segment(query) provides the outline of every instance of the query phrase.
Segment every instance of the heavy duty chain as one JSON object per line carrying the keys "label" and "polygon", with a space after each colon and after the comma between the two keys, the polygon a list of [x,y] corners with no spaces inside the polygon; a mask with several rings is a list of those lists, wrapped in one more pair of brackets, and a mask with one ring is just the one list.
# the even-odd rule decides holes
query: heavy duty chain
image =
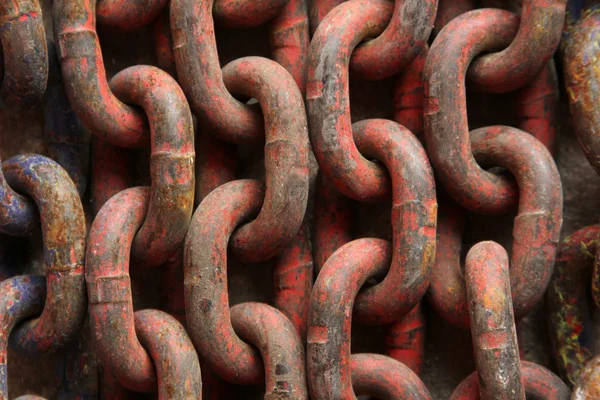
{"label": "heavy duty chain", "polygon": [[[472,0],[53,0],[52,23],[41,18],[48,5],[34,0],[0,0],[1,107],[28,118],[41,109],[44,145],[38,153],[9,156],[0,169],[0,400],[35,391],[21,387],[10,357],[34,363],[42,357],[56,357],[56,390],[48,397],[63,399],[128,399],[137,391],[162,399],[355,399],[359,396],[383,399],[587,399],[600,397],[600,358],[594,345],[593,315],[600,304],[600,224],[583,227],[559,243],[563,221],[563,183],[554,157],[559,154],[560,92],[567,96],[575,132],[589,163],[600,174],[598,91],[598,7],[573,0],[476,1]],[[458,353],[470,360],[468,371],[432,377],[438,358],[429,345],[430,322],[439,329],[461,328],[473,347]],[[555,367],[527,357],[522,322],[539,313],[545,296]],[[116,33],[150,44],[154,64],[116,64],[108,41]],[[472,215],[513,219],[512,239],[502,244],[472,234]],[[500,95],[513,111],[512,125],[486,125],[474,116],[484,108],[471,100]],[[250,32],[265,37],[264,52],[228,40],[233,32]],[[367,90],[375,90],[376,107],[358,108]],[[38,241],[41,245],[42,271],[34,267]],[[227,46],[241,49],[233,59]]]}

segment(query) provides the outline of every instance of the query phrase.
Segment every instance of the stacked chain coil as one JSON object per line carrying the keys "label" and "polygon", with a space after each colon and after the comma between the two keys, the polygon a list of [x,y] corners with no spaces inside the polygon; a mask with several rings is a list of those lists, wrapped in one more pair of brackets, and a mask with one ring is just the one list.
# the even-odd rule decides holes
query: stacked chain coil
{"label": "stacked chain coil", "polygon": [[[576,166],[600,173],[600,2],[579,0],[0,0],[0,400],[11,399],[270,399],[590,399],[600,398],[600,355],[595,324],[600,306],[600,227],[597,213],[578,225],[569,220],[575,192],[563,171],[570,132],[581,153]],[[460,358],[461,368],[440,368],[444,358]],[[37,142],[29,147],[19,129],[35,132]],[[439,352],[439,341],[451,350]]]}

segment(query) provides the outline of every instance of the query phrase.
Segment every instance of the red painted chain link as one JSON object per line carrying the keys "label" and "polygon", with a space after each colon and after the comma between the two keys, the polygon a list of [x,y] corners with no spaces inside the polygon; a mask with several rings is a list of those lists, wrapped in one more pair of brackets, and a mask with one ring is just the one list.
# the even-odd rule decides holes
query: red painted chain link
{"label": "red painted chain link", "polygon": [[[375,38],[360,45],[354,49],[350,63],[350,72],[354,78],[370,80],[380,80],[394,75],[405,68],[420,52],[427,42],[437,10],[437,0],[408,0],[406,1],[394,1],[394,8],[392,14],[385,13],[382,19],[387,19],[381,27],[373,27],[368,28],[378,31]],[[310,13],[312,34],[318,36],[317,28],[330,11],[346,0],[320,0],[314,1]],[[358,2],[350,2],[350,4],[343,7],[352,9],[358,6]],[[348,27],[354,30],[353,23],[349,23]],[[356,15],[356,18],[365,18],[365,16]],[[369,21],[368,17],[362,21]]]}
{"label": "red painted chain link", "polygon": [[[134,316],[129,273],[129,262],[131,247],[135,233],[141,227],[148,205],[150,191],[146,188],[133,188],[121,192],[109,200],[102,208],[94,220],[89,235],[86,258],[86,279],[88,291],[89,314],[96,351],[103,365],[118,377],[121,383],[132,390],[146,392],[156,390],[157,385],[156,374],[151,358],[138,341],[134,326]],[[115,347],[123,350],[120,352],[114,352]]]}
{"label": "red painted chain link", "polygon": [[435,252],[434,242],[436,221],[437,205],[435,198],[435,187],[432,173],[425,154],[419,143],[410,133],[400,126],[390,121],[376,120],[365,120],[353,125],[354,137],[359,150],[367,156],[375,157],[387,167],[392,181],[392,210],[393,248],[394,256],[388,273],[380,284],[363,291],[357,296],[355,310],[356,318],[363,323],[376,324],[390,324],[417,305],[427,289]]}
{"label": "red painted chain link", "polygon": [[[472,211],[487,213],[503,213],[510,209],[516,200],[516,192],[514,186],[504,177],[487,172],[479,167],[473,158],[467,124],[464,77],[470,62],[478,54],[501,46],[509,40],[518,20],[513,14],[498,10],[481,10],[468,13],[453,20],[436,39],[431,49],[425,68],[425,118],[427,147],[433,164],[444,187],[459,204]],[[541,83],[533,83],[521,96],[520,116],[523,128],[551,132],[551,130],[535,127],[535,122],[529,122],[530,115],[544,120],[544,115],[548,115],[546,101],[540,107],[537,102],[530,104],[531,99],[535,99],[549,86],[552,97],[552,79],[551,72],[545,72],[550,82],[544,81],[544,75],[540,76]],[[441,60],[455,59],[457,63],[447,63],[440,68]],[[539,95],[532,97],[531,91]],[[533,131],[536,137],[542,136]],[[548,101],[552,102],[551,96]]]}
{"label": "red painted chain link", "polygon": [[[540,142],[521,131],[507,127],[496,126],[476,130],[471,133],[474,153],[478,160],[489,165],[499,165],[505,167],[516,176],[519,186],[523,188],[519,202],[519,213],[515,219],[511,261],[511,289],[516,319],[520,318],[527,314],[543,295],[550,279],[560,230],[562,223],[562,190],[557,169],[549,153]],[[429,293],[429,297],[436,309],[453,323],[468,328],[468,305],[459,264],[460,244],[462,236],[462,218],[453,206],[442,206],[436,267]]]}
{"label": "red painted chain link", "polygon": [[431,395],[425,386],[412,371],[402,364],[387,357],[374,354],[355,354],[351,356],[350,365],[352,377],[352,386],[356,395],[361,396],[375,396],[382,399],[415,398],[426,400],[431,399]]}
{"label": "red painted chain link", "polygon": [[297,236],[278,258],[273,272],[274,298],[274,305],[293,323],[303,343],[306,339],[308,310],[313,283],[313,262],[311,244],[307,226],[303,225],[298,232]]}
{"label": "red painted chain link", "polygon": [[[149,190],[144,188],[133,188],[121,192],[109,200],[97,216],[91,228],[86,258],[87,262],[86,280],[88,285],[89,311],[95,346],[98,356],[106,368],[116,375],[121,383],[132,390],[146,392],[156,390],[158,381],[160,398],[200,396],[200,367],[193,345],[177,321],[166,314],[152,310],[134,312],[128,268],[130,252],[135,232],[141,227],[150,199]],[[123,349],[123,353],[113,352],[115,348]],[[149,355],[142,346],[148,347]]]}
{"label": "red painted chain link", "polygon": [[499,213],[506,211],[515,204],[517,198],[516,187],[504,177],[487,172],[477,165],[473,157],[468,131],[464,77],[470,62],[479,53],[496,49],[509,43],[518,27],[518,18],[513,14],[504,11],[484,9],[464,14],[452,20],[436,38],[430,50],[425,67],[425,106],[424,113],[426,142],[429,156],[441,183],[451,196],[462,206],[474,212]]}
{"label": "red painted chain link", "polygon": [[[173,48],[180,82],[187,96],[194,114],[220,138],[233,143],[248,143],[260,141],[263,123],[261,115],[249,106],[237,100],[229,93],[223,80],[224,76],[219,65],[212,17],[214,0],[197,3],[186,0],[172,0],[171,5],[171,21],[173,40]],[[273,32],[272,46],[276,49],[277,58],[281,57],[283,66],[290,66],[289,71],[295,73],[295,82],[303,82],[304,71],[303,67],[305,54],[304,48],[308,43],[307,35],[308,25],[302,23],[303,16],[301,6],[297,12],[289,12],[290,19],[279,20]],[[282,50],[289,46],[290,56]],[[296,23],[297,15],[300,19],[300,24]],[[292,64],[285,62],[294,60]]]}
{"label": "red painted chain link", "polygon": [[119,32],[125,32],[134,31],[152,22],[166,6],[169,0],[147,0],[135,2],[131,2],[126,0],[97,0],[96,11],[96,18],[99,25],[109,27],[113,30]]}
{"label": "red painted chain link", "polygon": [[495,242],[480,242],[469,250],[466,259],[466,276],[472,339],[480,393],[483,398],[525,399],[525,395],[519,357],[508,268],[508,256],[505,250]]}
{"label": "red painted chain link", "polygon": [[265,127],[265,198],[260,212],[255,220],[239,228],[233,236],[231,244],[233,252],[243,260],[250,262],[263,261],[279,253],[292,239],[300,227],[306,208],[308,197],[308,154],[309,150],[306,119],[301,95],[291,76],[280,65],[266,59],[256,57],[237,59],[223,68],[223,78],[225,84],[231,92],[243,94],[257,99],[264,113]]}
{"label": "red painted chain link", "polygon": [[449,22],[460,15],[470,11],[474,9],[474,0],[439,0],[438,8],[433,30],[432,32],[435,38],[440,32]]}
{"label": "red painted chain link", "polygon": [[65,88],[73,109],[87,128],[101,139],[122,147],[142,147],[149,143],[150,136],[148,123],[140,111],[119,101],[109,88],[101,50],[96,30],[95,0],[57,0],[53,5],[55,38],[64,80],[69,83]]}
{"label": "red painted chain link", "polygon": [[[556,375],[539,365],[525,361],[521,361],[525,393],[528,397],[549,400],[565,400],[569,399],[570,391],[562,381]],[[477,376],[477,372],[474,372],[461,383],[451,395],[450,400],[479,400],[480,398]]]}
{"label": "red painted chain link", "polygon": [[420,53],[427,43],[437,10],[437,0],[407,0],[403,1],[395,1],[391,19],[385,29],[379,36],[360,45],[353,51],[350,63],[350,73],[353,78],[373,80],[380,80],[394,75],[401,71]]}
{"label": "red painted chain link", "polygon": [[[565,14],[566,0],[521,0],[522,5],[519,28],[509,45],[501,51],[495,53],[483,55],[474,60],[467,73],[467,79],[476,88],[488,92],[508,92],[525,86],[544,68],[558,47]],[[497,45],[501,48],[506,45],[498,44],[486,50],[493,50]]]}
{"label": "red painted chain link", "polygon": [[193,129],[191,113],[182,91],[173,78],[159,69],[151,67],[138,66],[125,69],[113,77],[110,82],[111,91],[120,99],[142,106],[149,117],[151,140],[150,176],[152,181],[150,202],[144,223],[136,235],[132,247],[132,255],[136,263],[144,267],[158,266],[166,261],[183,242],[192,213],[194,191],[195,187],[194,176],[195,161]]}
{"label": "red painted chain link", "polygon": [[388,176],[380,166],[364,158],[357,149],[352,137],[348,88],[349,73],[347,66],[353,49],[363,38],[381,33],[384,29],[392,12],[391,5],[384,1],[358,1],[342,4],[329,13],[311,41],[309,52],[307,87],[306,97],[311,140],[315,155],[320,167],[335,188],[345,195],[360,201],[377,201],[389,196],[391,187]]}
{"label": "red painted chain link", "polygon": [[[407,368],[399,367],[390,359],[382,358],[391,367],[384,373],[375,373],[374,366],[362,365],[367,364],[367,360],[355,359],[357,366],[351,373],[350,358],[351,310],[360,287],[369,279],[385,272],[392,257],[392,250],[387,242],[377,239],[358,239],[343,246],[330,257],[320,273],[313,289],[309,315],[307,355],[307,362],[309,386],[312,397],[322,399],[355,398],[353,387],[353,375],[359,383],[356,391],[371,394],[378,392],[368,387],[380,386],[380,390],[392,390],[390,386],[404,398],[414,396],[418,398],[429,398],[427,390],[417,377]],[[407,376],[402,382],[386,383],[388,379],[392,380],[398,368]],[[368,385],[365,381],[375,381]]]}
{"label": "red painted chain link", "polygon": [[556,376],[541,366],[534,364],[520,361],[517,346],[516,332],[512,310],[508,273],[508,258],[504,248],[493,242],[482,242],[473,247],[468,253],[466,271],[468,283],[467,287],[470,306],[471,326],[477,371],[465,379],[453,392],[451,399],[476,399],[481,398],[514,399],[525,399],[526,395],[536,398],[553,399],[567,399],[569,391],[565,384]]}
{"label": "red painted chain link", "polygon": [[[264,195],[262,186],[259,182],[248,180],[238,180],[223,185],[212,192],[201,204],[195,214],[186,241],[184,259],[186,310],[189,332],[202,358],[225,380],[239,384],[256,384],[266,377],[266,394],[287,393],[298,393],[299,398],[305,398],[303,349],[294,325],[282,314],[264,305],[247,305],[233,307],[230,314],[227,291],[227,248],[231,234],[238,225],[258,212]],[[255,349],[241,340],[236,331],[248,338],[260,349],[265,368]],[[254,318],[258,318],[264,326],[262,331],[255,325]],[[286,358],[277,352],[279,348],[286,348]]]}
{"label": "red painted chain link", "polygon": [[213,8],[213,13],[215,20],[227,27],[240,28],[254,27],[262,24],[272,19],[280,13],[288,1],[286,0],[256,0],[252,1],[246,0],[215,0]]}

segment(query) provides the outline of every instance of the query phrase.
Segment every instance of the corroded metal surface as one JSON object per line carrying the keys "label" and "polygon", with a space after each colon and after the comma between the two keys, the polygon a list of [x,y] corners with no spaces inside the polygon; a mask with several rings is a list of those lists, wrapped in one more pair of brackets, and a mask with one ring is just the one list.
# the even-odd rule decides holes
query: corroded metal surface
{"label": "corroded metal surface", "polygon": [[[90,323],[97,355],[105,367],[118,377],[119,382],[131,390],[148,392],[156,391],[157,385],[155,368],[150,356],[140,343],[135,332],[133,307],[129,273],[129,258],[134,235],[143,222],[149,202],[149,190],[145,188],[132,188],[121,192],[109,200],[102,208],[94,220],[89,234],[86,258],[86,278],[88,294]],[[122,352],[112,352],[116,348],[122,349]]]}
{"label": "corroded metal surface", "polygon": [[545,66],[552,57],[558,46],[564,24],[566,0],[522,0],[519,28],[509,45],[501,51],[481,56],[474,60],[467,73],[467,78],[474,88],[488,92],[508,92],[524,86],[530,82]]}
{"label": "corroded metal surface", "polygon": [[[423,149],[417,139],[404,128],[390,121],[378,120],[364,120],[353,125],[354,136],[359,151],[367,156],[375,158],[388,168],[392,183],[392,201],[393,257],[389,272],[379,284],[361,292],[356,299],[355,316],[361,323],[378,324],[389,324],[415,307],[427,289],[435,254],[435,234],[437,207],[433,175]],[[407,234],[407,228],[411,230],[411,234]]]}
{"label": "corroded metal surface", "polygon": [[590,306],[587,301],[591,290],[590,280],[592,275],[593,259],[597,246],[600,229],[600,225],[593,225],[581,229],[573,233],[563,240],[559,247],[556,260],[555,272],[550,282],[547,294],[547,303],[549,311],[549,325],[556,366],[560,374],[570,386],[575,385],[586,363],[593,358],[591,338],[593,329],[590,320]]}
{"label": "corroded metal surface", "polygon": [[499,10],[486,9],[474,11],[460,16],[451,21],[438,36],[431,47],[425,66],[424,76],[425,90],[424,114],[426,143],[431,161],[440,182],[452,197],[462,206],[474,212],[497,213],[505,212],[515,205],[517,198],[516,186],[503,176],[496,175],[481,169],[473,157],[468,131],[465,86],[464,78],[471,61],[475,56],[484,51],[491,51],[509,44],[518,27],[518,18],[513,14]]}
{"label": "corroded metal surface", "polygon": [[[555,375],[550,371],[543,367],[526,361],[521,361],[525,391],[528,397],[550,400],[566,400],[570,398],[570,391],[566,385]],[[450,400],[476,400],[480,399],[478,387],[477,372],[474,372],[461,383],[452,394]]]}
{"label": "corroded metal surface", "polygon": [[0,283],[0,292],[3,296],[0,300],[0,326],[1,330],[0,335],[0,399],[4,400],[8,400],[7,350],[9,337],[15,325],[25,319],[33,317],[42,312],[46,295],[46,285],[43,277],[27,276],[18,276],[5,280]]}
{"label": "corroded metal surface", "polygon": [[485,399],[525,399],[525,392],[519,357],[508,270],[508,256],[505,250],[495,242],[480,242],[468,251],[466,262],[467,293],[472,336],[480,395]]}
{"label": "corroded metal surface", "polygon": [[388,364],[388,368],[377,373],[374,365],[360,365],[369,361],[358,358],[355,367],[351,369],[350,354],[351,316],[346,313],[344,309],[352,307],[355,298],[361,286],[370,278],[385,272],[391,256],[391,247],[387,242],[376,239],[359,239],[346,244],[331,256],[321,271],[313,289],[309,314],[307,357],[309,389],[312,397],[319,399],[356,398],[353,388],[353,380],[356,376],[358,384],[358,392],[373,394],[368,382],[375,380],[382,391],[389,390],[401,391],[403,397],[420,396],[427,391],[417,377],[406,366],[404,372],[410,377],[401,384],[392,384],[397,361],[381,356],[383,362]]}
{"label": "corroded metal surface", "polygon": [[134,318],[135,330],[141,343],[148,351],[153,359],[156,368],[158,384],[158,399],[170,399],[201,398],[202,388],[200,366],[197,354],[192,342],[184,328],[177,320],[165,313],[158,310],[140,310],[135,313]]}
{"label": "corroded metal surface", "polygon": [[16,1],[1,1],[0,6],[0,41],[2,45],[2,69],[3,75],[0,87],[0,95],[7,106],[18,107],[29,109],[33,108],[42,98],[46,89],[48,77],[48,56],[45,31],[42,18],[42,11],[38,0],[20,0]]}
{"label": "corroded metal surface", "polygon": [[248,180],[238,180],[223,185],[211,192],[200,205],[194,214],[186,240],[184,250],[184,280],[187,323],[190,335],[200,355],[220,377],[228,381],[240,384],[259,384],[264,378],[264,369],[260,355],[254,348],[241,340],[234,331],[231,323],[227,289],[227,251],[230,235],[239,224],[256,215],[260,208],[264,197],[264,188],[259,182]]}
{"label": "corroded metal surface", "polygon": [[563,61],[566,90],[574,123],[575,132],[584,151],[590,163],[599,174],[600,172],[600,140],[598,136],[598,118],[596,106],[599,92],[598,83],[599,76],[594,62],[587,61],[598,56],[597,36],[600,25],[600,13],[594,9],[582,15],[579,20],[569,31],[569,37],[565,44],[564,56]]}
{"label": "corroded metal surface", "polygon": [[[515,176],[520,187],[524,189],[519,198],[519,213],[515,219],[511,260],[511,289],[516,318],[520,318],[527,314],[543,295],[545,291],[552,273],[559,234],[562,223],[562,189],[555,164],[549,153],[540,142],[525,133],[514,128],[495,126],[472,131],[474,156],[481,162],[490,165],[500,165],[509,169]],[[442,208],[438,236],[436,268],[429,291],[429,296],[435,308],[448,320],[464,328],[468,328],[468,312],[466,294],[459,262],[463,217],[455,206],[446,201]],[[534,179],[537,183],[526,183],[530,179]]]}
{"label": "corroded metal surface", "polygon": [[35,354],[56,350],[75,338],[82,326],[85,318],[86,303],[84,273],[84,261],[86,242],[86,226],[81,200],[73,183],[64,169],[48,158],[37,155],[23,155],[13,157],[4,163],[3,168],[8,182],[11,186],[32,198],[39,210],[44,246],[44,259],[48,294],[42,314],[38,318],[22,323],[13,333],[11,340],[18,349],[29,354]]}
{"label": "corroded metal surface", "polygon": [[[416,398],[448,398],[460,382],[455,398],[568,398],[570,389],[542,366],[553,368],[542,298],[551,275],[564,212],[567,234],[596,221],[600,184],[576,143],[565,108],[571,100],[573,124],[593,163],[593,104],[596,10],[570,0],[565,21],[565,0],[473,1],[385,0],[172,0],[43,0],[16,0],[0,10],[36,8],[2,25],[0,152],[5,161],[0,180],[0,279],[13,280],[16,274],[46,274],[46,304],[1,338],[9,347],[10,397],[135,399],[131,389],[162,398],[298,398]],[[592,227],[577,241],[563,244],[548,297],[557,369],[575,391],[574,398],[593,397],[597,386],[593,319],[600,296],[600,259]],[[559,81],[551,58],[562,35],[565,41],[559,54],[565,81]],[[460,258],[469,246],[490,239],[502,244],[510,255],[488,241],[473,248],[463,268]],[[38,155],[9,159],[11,155],[32,151],[53,157],[58,165]],[[40,175],[25,160],[29,159],[54,171]],[[89,177],[86,168],[88,134],[92,139]],[[86,301],[91,317],[84,323]],[[55,37],[46,45],[44,32]],[[86,221],[93,229],[86,239]]]}
{"label": "corroded metal surface", "polygon": [[[260,141],[263,130],[263,117],[257,110],[235,99],[226,88],[219,62],[216,45],[213,22],[213,0],[198,3],[187,0],[173,0],[171,4],[171,29],[178,76],[194,113],[202,123],[209,127],[214,135],[232,143],[248,143]],[[294,13],[293,4],[283,9],[281,18],[277,19],[273,26],[271,43],[274,48],[277,62],[281,56],[281,64],[290,70],[302,91],[305,70],[303,60],[306,55],[308,28],[306,17],[301,8]],[[278,80],[280,76],[285,80],[285,75],[271,75],[271,79]],[[253,2],[241,2],[245,4],[253,4]]]}
{"label": "corroded metal surface", "polygon": [[65,88],[73,109],[86,127],[101,139],[122,147],[141,147],[149,143],[149,127],[146,119],[140,111],[125,104],[118,100],[109,88],[100,45],[96,31],[95,0],[58,0],[53,5],[55,40],[60,61],[64,80],[69,83]]}
{"label": "corroded metal surface", "polygon": [[291,75],[276,63],[263,58],[250,57],[239,59],[223,67],[223,81],[231,92],[256,98],[261,106],[265,120],[265,198],[261,210],[256,219],[241,227],[233,234],[231,246],[235,255],[248,262],[256,262],[268,259],[279,253],[293,238],[300,227],[305,213],[308,199],[308,153],[309,149],[306,116],[301,95]]}
{"label": "corroded metal surface", "polygon": [[255,346],[260,352],[263,360],[265,371],[265,400],[286,398],[302,400],[308,399],[306,383],[304,351],[301,340],[294,326],[281,312],[267,305],[258,303],[242,303],[231,308],[231,322],[234,329],[242,338]]}
{"label": "corroded metal surface", "polygon": [[313,264],[311,244],[307,226],[303,225],[294,239],[290,244],[278,257],[273,273],[274,297],[274,304],[293,324],[303,342],[306,340],[307,319],[313,282]]}
{"label": "corroded metal surface", "polygon": [[415,398],[426,400],[431,399],[431,395],[423,383],[404,365],[387,357],[375,354],[356,354],[351,357],[350,365],[352,377],[352,383],[355,394],[361,396],[369,395],[382,399],[395,399],[402,398],[406,399]]}
{"label": "corroded metal surface", "polygon": [[99,0],[96,6],[96,18],[99,25],[103,25],[117,31],[122,32],[133,31],[149,24],[158,16],[168,3],[168,0],[150,0],[138,1],[116,0]]}
{"label": "corroded metal surface", "polygon": [[192,213],[195,184],[194,178],[195,162],[193,129],[191,112],[181,89],[173,78],[157,68],[145,66],[136,66],[123,70],[112,78],[109,84],[116,96],[129,103],[140,105],[148,115],[151,134],[151,158],[150,162],[151,196],[146,217],[132,244],[132,256],[137,265],[144,267],[155,267],[165,262],[183,242]]}

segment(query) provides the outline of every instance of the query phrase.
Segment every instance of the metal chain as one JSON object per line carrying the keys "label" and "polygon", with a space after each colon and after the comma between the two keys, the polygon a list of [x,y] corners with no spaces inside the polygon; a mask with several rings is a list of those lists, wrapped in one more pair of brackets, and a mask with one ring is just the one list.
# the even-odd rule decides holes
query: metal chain
{"label": "metal chain", "polygon": [[[475,1],[421,0],[145,0],[53,0],[53,38],[48,43],[38,0],[0,1],[0,30],[3,107],[23,111],[43,105],[46,156],[31,154],[9,157],[0,170],[0,240],[13,236],[35,241],[41,227],[45,278],[9,266],[13,259],[25,264],[9,241],[0,243],[0,400],[8,399],[8,348],[31,360],[43,353],[57,352],[60,387],[58,398],[127,399],[129,391],[157,394],[159,399],[219,399],[251,396],[249,385],[257,385],[266,399],[354,399],[361,395],[387,399],[431,399],[430,380],[420,376],[427,367],[427,320],[432,313],[471,333],[475,371],[455,387],[450,399],[563,399],[593,397],[600,393],[599,359],[593,353],[590,309],[600,306],[599,225],[585,227],[559,243],[563,217],[563,187],[556,163],[560,83],[553,59],[562,37],[561,69],[578,139],[590,163],[600,173],[596,108],[597,10],[568,0],[523,0],[512,5],[519,14],[495,8],[475,9]],[[547,296],[550,332],[559,377],[541,365],[525,361],[518,323]],[[103,32],[147,34],[156,65],[134,65],[109,76]],[[510,254],[496,242],[482,241],[470,248],[463,267],[461,254],[469,213],[505,215],[516,210]],[[515,127],[492,125],[474,129],[466,107],[471,92],[512,93]],[[262,29],[271,59],[253,55],[228,61],[217,40],[223,29]],[[375,116],[355,113],[355,84],[388,86],[389,110]],[[271,275],[273,293],[236,293],[231,271],[237,264]],[[389,214],[389,234],[380,238],[356,233],[369,222],[354,213],[369,202]],[[352,337],[358,323],[381,331],[381,354],[355,351]],[[150,308],[137,299],[149,276],[159,277],[159,287]],[[256,161],[258,172],[250,171],[249,160]],[[255,277],[242,283],[252,288]]]}

